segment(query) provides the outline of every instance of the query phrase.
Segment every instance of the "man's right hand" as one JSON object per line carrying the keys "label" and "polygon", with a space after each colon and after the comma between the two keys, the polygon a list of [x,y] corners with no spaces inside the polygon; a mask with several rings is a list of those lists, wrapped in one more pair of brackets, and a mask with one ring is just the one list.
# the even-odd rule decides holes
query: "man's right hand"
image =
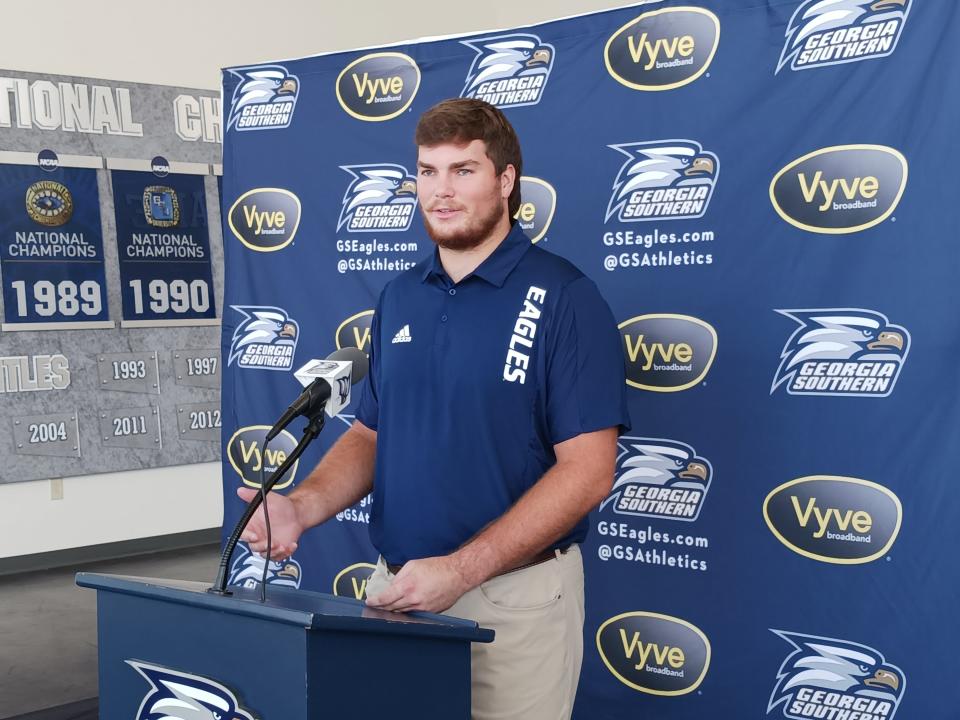
{"label": "man's right hand", "polygon": [[[271,559],[277,561],[285,559],[294,553],[297,548],[299,538],[304,530],[299,520],[295,503],[287,496],[272,492],[266,495],[270,520],[272,545],[270,551]],[[266,554],[267,545],[266,526],[264,520],[263,508],[261,505],[256,511],[240,537],[247,543],[251,551],[262,556]],[[236,494],[243,500],[248,503],[259,494],[259,489],[239,487]]]}

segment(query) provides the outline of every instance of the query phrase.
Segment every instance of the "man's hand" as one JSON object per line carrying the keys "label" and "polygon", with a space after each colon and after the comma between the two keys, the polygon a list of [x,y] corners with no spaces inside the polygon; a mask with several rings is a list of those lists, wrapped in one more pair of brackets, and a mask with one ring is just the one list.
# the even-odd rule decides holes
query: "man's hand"
{"label": "man's hand", "polygon": [[[271,492],[266,496],[271,524],[271,535],[272,545],[270,553],[271,559],[277,561],[285,559],[294,553],[297,548],[297,542],[304,529],[299,521],[296,506],[289,497]],[[240,538],[247,543],[251,551],[262,556],[266,553],[267,545],[266,528],[262,504],[254,514]],[[236,494],[248,504],[253,498],[259,494],[259,490],[253,488],[239,487]]]}
{"label": "man's hand", "polygon": [[443,556],[410,561],[403,566],[388,589],[376,596],[367,598],[366,603],[369,607],[398,612],[405,612],[415,610],[438,613],[447,610],[465,593],[471,589],[470,585],[465,581],[454,559],[449,556]]}

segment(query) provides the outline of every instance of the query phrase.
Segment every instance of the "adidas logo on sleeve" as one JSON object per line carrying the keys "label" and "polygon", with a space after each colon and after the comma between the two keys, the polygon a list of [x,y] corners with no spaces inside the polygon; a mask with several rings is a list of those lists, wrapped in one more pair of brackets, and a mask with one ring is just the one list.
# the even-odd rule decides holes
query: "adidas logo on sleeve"
{"label": "adidas logo on sleeve", "polygon": [[402,343],[407,343],[412,341],[412,337],[410,333],[409,325],[404,325],[396,334],[393,338],[392,342],[393,344]]}

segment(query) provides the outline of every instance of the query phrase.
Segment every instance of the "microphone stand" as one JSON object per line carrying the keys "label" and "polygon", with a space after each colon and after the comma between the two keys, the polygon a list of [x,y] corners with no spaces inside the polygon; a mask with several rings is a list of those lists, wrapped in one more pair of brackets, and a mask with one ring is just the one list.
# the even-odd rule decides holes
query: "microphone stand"
{"label": "microphone stand", "polygon": [[308,416],[308,421],[301,438],[296,447],[280,466],[276,469],[264,486],[264,493],[256,495],[250,502],[226,543],[220,559],[218,571],[214,584],[206,591],[213,594],[224,595],[232,595],[226,588],[230,563],[233,553],[243,531],[255,512],[263,502],[263,498],[296,462],[312,441],[318,437],[325,425],[325,402],[320,408]]}

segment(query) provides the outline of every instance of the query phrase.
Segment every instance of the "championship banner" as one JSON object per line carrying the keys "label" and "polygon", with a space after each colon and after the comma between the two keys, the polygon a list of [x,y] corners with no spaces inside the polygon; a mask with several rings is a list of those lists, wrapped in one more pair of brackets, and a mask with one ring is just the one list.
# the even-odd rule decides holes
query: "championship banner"
{"label": "championship banner", "polygon": [[[960,289],[955,244],[960,216],[951,169],[960,163],[960,104],[954,71],[960,64],[960,4],[945,0],[662,0],[530,26],[228,68],[223,71],[223,226],[226,280],[222,333],[224,458],[225,527],[230,529],[244,508],[234,490],[273,468],[301,434],[300,421],[265,449],[261,434],[300,392],[296,370],[346,344],[368,350],[370,322],[383,285],[435,250],[418,215],[415,127],[420,114],[444,98],[475,96],[499,106],[516,128],[523,152],[519,222],[533,243],[571,261],[598,286],[620,327],[632,430],[621,438],[612,489],[591,515],[591,531],[582,548],[586,575],[584,661],[574,719],[587,720],[738,718],[856,720],[953,717],[960,688],[942,680],[957,651],[952,609],[959,594],[960,496],[952,486],[952,469],[960,460],[960,398],[957,394]],[[267,567],[268,582],[361,597],[377,554],[368,541],[369,497],[304,535],[293,558]],[[296,487],[353,419],[350,405],[303,456],[284,493]],[[236,559],[233,579],[256,585],[264,560],[245,551]],[[383,327],[388,342],[431,343],[422,328]]]}
{"label": "championship banner", "polygon": [[[208,233],[204,177],[209,172],[206,164],[169,163],[161,156],[150,162],[149,172],[124,169],[146,165],[141,161],[108,160],[113,186],[123,313],[122,327],[144,327],[177,324],[202,324],[216,317],[212,288],[211,254]],[[192,169],[195,174],[182,174]]]}
{"label": "championship banner", "polygon": [[3,330],[53,330],[69,328],[113,328],[109,316],[96,168],[103,167],[101,158],[70,156],[59,157],[51,149],[38,153],[0,152],[0,271],[3,281],[4,315]]}
{"label": "championship banner", "polygon": [[219,205],[210,165],[220,162],[221,118],[219,94],[210,91],[0,69],[0,284],[0,430],[0,452],[5,468],[0,484],[209,462],[219,460],[221,362],[217,310],[223,287]]}

